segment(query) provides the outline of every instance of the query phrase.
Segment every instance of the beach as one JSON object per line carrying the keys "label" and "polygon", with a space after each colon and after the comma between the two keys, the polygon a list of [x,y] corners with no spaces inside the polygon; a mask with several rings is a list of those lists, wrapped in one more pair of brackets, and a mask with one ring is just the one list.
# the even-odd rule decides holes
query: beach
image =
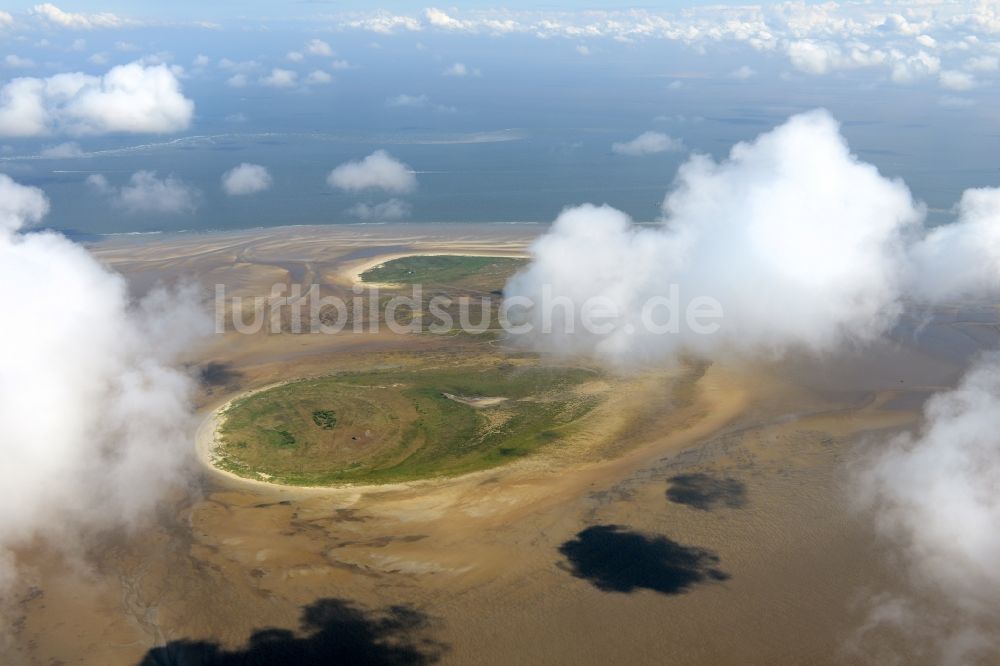
{"label": "beach", "polygon": [[[349,605],[373,623],[397,606],[412,614],[405,636],[423,656],[447,663],[847,663],[868,609],[856,602],[863,590],[899,588],[904,581],[875,541],[869,517],[851,507],[849,467],[874,442],[918,424],[920,405],[931,391],[954,382],[966,357],[995,342],[993,321],[963,318],[957,305],[952,314],[928,325],[939,334],[908,344],[905,336],[857,352],[831,367],[823,359],[792,357],[779,362],[717,361],[694,376],[681,367],[651,367],[628,379],[587,435],[594,447],[570,442],[500,467],[453,477],[382,485],[344,485],[326,488],[282,486],[235,476],[210,465],[219,410],[234,399],[291,379],[397,362],[399,355],[447,355],[460,343],[444,336],[378,333],[216,335],[185,358],[190,367],[207,369],[196,397],[201,425],[192,440],[192,481],[164,504],[156,520],[101,541],[69,568],[64,557],[39,548],[12,604],[19,620],[4,644],[11,663],[72,662],[78,654],[106,664],[136,664],[148,655],[181,654],[193,641],[245,655],[252,632],[275,627],[306,641],[324,631],[302,624],[303,613],[325,600]],[[304,227],[161,237],[113,237],[89,246],[96,258],[125,275],[137,296],[162,281],[193,280],[209,292],[221,283],[230,295],[267,296],[274,284],[320,287],[349,295],[362,271],[401,256],[445,254],[522,257],[543,227],[519,225],[393,225]],[[712,479],[731,491],[723,502],[686,503],[670,493],[681,477],[692,483]],[[601,558],[607,542],[639,550],[637,560],[650,567],[623,581],[620,560]],[[684,555],[666,562],[644,555],[642,549]],[[685,401],[676,400],[678,387],[686,381]],[[52,626],[68,627],[53,638]]]}

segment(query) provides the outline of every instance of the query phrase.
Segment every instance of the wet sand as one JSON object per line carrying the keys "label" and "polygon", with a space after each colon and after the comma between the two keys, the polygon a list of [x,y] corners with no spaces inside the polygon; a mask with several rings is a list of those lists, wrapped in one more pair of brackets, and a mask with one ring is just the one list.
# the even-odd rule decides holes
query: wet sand
{"label": "wet sand", "polygon": [[[866,595],[906,584],[873,537],[869,517],[850,510],[849,467],[860,448],[917,422],[919,405],[932,390],[953,383],[969,353],[997,342],[995,320],[956,309],[936,318],[918,338],[904,324],[893,341],[837,359],[792,358],[780,364],[715,363],[696,381],[689,402],[676,403],[671,387],[683,377],[680,369],[651,369],[612,405],[619,420],[603,448],[557,446],[516,464],[457,478],[384,486],[321,489],[285,488],[233,477],[203,464],[214,410],[238,394],[296,377],[376,364],[398,353],[449,354],[459,342],[439,336],[375,334],[218,336],[188,359],[192,365],[210,369],[198,399],[203,418],[201,458],[193,461],[194,489],[178,489],[153,522],[130,534],[105,535],[72,566],[42,545],[19,554],[29,563],[15,597],[4,601],[3,663],[91,663],[95,664],[174,663],[204,655],[278,655],[310,663],[304,655],[320,653],[415,663],[675,663],[680,664],[877,663],[871,655],[895,648],[891,636],[874,636],[866,658],[847,649],[864,616]],[[165,238],[118,237],[91,247],[99,258],[129,276],[140,293],[159,280],[190,278],[244,295],[266,295],[274,282],[348,290],[358,267],[408,253],[472,252],[522,254],[539,227],[448,225],[386,225],[287,229]],[[681,475],[707,492],[730,492],[725,501],[683,502],[669,480]]]}

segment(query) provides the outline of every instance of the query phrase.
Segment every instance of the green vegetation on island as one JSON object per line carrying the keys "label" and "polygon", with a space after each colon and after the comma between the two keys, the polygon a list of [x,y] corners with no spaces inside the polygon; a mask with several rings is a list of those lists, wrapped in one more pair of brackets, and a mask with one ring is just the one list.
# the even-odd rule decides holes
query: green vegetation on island
{"label": "green vegetation on island", "polygon": [[599,378],[599,373],[588,369],[488,361],[486,365],[462,364],[440,367],[395,369],[347,373],[290,382],[237,400],[224,413],[215,455],[218,467],[242,476],[293,485],[325,485],[347,482],[380,483],[458,474],[489,468],[531,453],[572,433],[578,421],[600,402],[599,392],[584,390],[585,384]]}
{"label": "green vegetation on island", "polygon": [[407,285],[416,284],[451,287],[482,291],[499,291],[508,278],[528,263],[526,259],[513,257],[440,255],[419,255],[394,259],[366,271],[360,275],[362,282]]}

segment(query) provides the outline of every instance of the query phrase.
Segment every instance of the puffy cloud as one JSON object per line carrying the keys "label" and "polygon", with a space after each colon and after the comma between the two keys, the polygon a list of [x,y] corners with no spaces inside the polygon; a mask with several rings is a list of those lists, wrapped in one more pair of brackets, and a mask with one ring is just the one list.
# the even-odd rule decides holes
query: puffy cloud
{"label": "puffy cloud", "polygon": [[[717,353],[779,354],[788,349],[831,350],[848,340],[872,340],[894,323],[907,273],[902,240],[923,217],[903,183],[883,178],[873,166],[858,161],[850,152],[834,120],[824,111],[798,115],[752,142],[737,144],[722,163],[696,154],[678,171],[677,180],[663,203],[664,219],[658,228],[635,228],[625,214],[607,207],[584,206],[563,211],[548,234],[532,245],[533,262],[506,285],[507,297],[525,297],[535,304],[524,316],[534,329],[521,340],[560,353],[584,353],[627,365],[653,358],[670,358],[682,351],[713,355]],[[724,316],[713,334],[705,334],[705,327],[683,324],[667,335],[659,326],[670,309],[647,309],[676,295],[681,310],[719,305]],[[544,304],[556,299],[572,304],[572,318],[598,302],[617,313],[606,331],[570,330],[560,308],[551,313]]]}
{"label": "puffy cloud", "polygon": [[75,158],[83,156],[85,153],[77,143],[73,142],[67,142],[47,147],[39,153],[43,157],[53,159]]}
{"label": "puffy cloud", "polygon": [[1000,286],[1000,188],[979,188],[964,191],[958,206],[958,217],[954,223],[939,226],[929,231],[913,249],[915,294],[922,299],[936,301],[956,299],[989,292],[997,293]]}
{"label": "puffy cloud", "polygon": [[332,82],[333,78],[330,74],[321,70],[315,70],[306,77],[305,82],[310,85],[322,85]]}
{"label": "puffy cloud", "polygon": [[425,17],[432,26],[449,30],[463,30],[467,28],[466,24],[453,18],[446,13],[436,8],[427,8],[424,12]]}
{"label": "puffy cloud", "polygon": [[579,45],[575,47],[577,53],[583,56],[589,56],[591,53],[590,48],[585,45]]}
{"label": "puffy cloud", "polygon": [[835,43],[800,40],[788,44],[787,53],[794,68],[809,74],[825,74],[834,70],[870,67],[886,62],[888,55],[881,51],[874,50],[863,44],[856,43],[845,49]]}
{"label": "puffy cloud", "polygon": [[300,52],[294,51],[286,54],[286,59],[292,62],[300,62],[304,60],[304,55]]}
{"label": "puffy cloud", "polygon": [[331,57],[334,55],[334,51],[327,42],[319,39],[311,39],[306,46],[306,51],[310,54],[316,56]]}
{"label": "puffy cloud", "polygon": [[330,186],[349,191],[359,191],[367,189],[378,189],[395,193],[408,193],[416,189],[417,185],[416,177],[407,165],[394,158],[383,150],[378,150],[359,161],[347,162],[333,169],[328,176],[327,182]]}
{"label": "puffy cloud", "polygon": [[191,403],[195,382],[177,366],[177,355],[198,336],[210,332],[210,323],[191,289],[172,294],[157,290],[139,304],[130,303],[126,281],[97,262],[86,250],[54,232],[19,234],[19,229],[42,220],[49,205],[40,190],[19,185],[0,174],[0,284],[7,295],[7,320],[0,333],[3,372],[0,378],[0,447],[7,472],[0,496],[0,586],[18,576],[12,549],[41,541],[78,555],[103,530],[136,526],[153,511],[168,489],[186,483],[194,421]]}
{"label": "puffy cloud", "polygon": [[248,83],[248,79],[247,74],[239,73],[232,76],[226,80],[226,85],[230,87],[236,88],[240,88],[245,87]]}
{"label": "puffy cloud", "polygon": [[674,152],[683,150],[684,146],[682,141],[659,132],[647,131],[627,142],[617,142],[612,145],[612,151],[617,154],[628,156],[638,156],[666,152]]}
{"label": "puffy cloud", "polygon": [[4,57],[4,63],[5,67],[19,69],[31,68],[35,66],[35,62],[28,58],[24,58],[14,54],[10,54]]}
{"label": "puffy cloud", "polygon": [[297,73],[293,71],[279,68],[273,68],[271,73],[259,79],[259,83],[265,86],[277,88],[287,88],[295,85],[298,77]]}
{"label": "puffy cloud", "polygon": [[935,64],[929,52],[937,51],[944,54],[953,49],[988,49],[975,35],[1000,33],[1000,16],[989,4],[937,3],[930,1],[903,11],[891,3],[787,3],[739,6],[720,4],[688,8],[681,12],[629,9],[584,10],[580,11],[468,9],[446,11],[433,7],[425,9],[420,17],[379,13],[354,15],[341,26],[391,33],[403,26],[410,30],[429,29],[452,32],[531,35],[543,39],[558,37],[575,40],[604,38],[625,42],[652,39],[675,41],[705,53],[712,46],[727,43],[743,44],[757,51],[786,55],[797,70],[817,75],[848,69],[876,68],[888,71],[896,83],[907,83],[936,74],[941,68],[940,60]]}
{"label": "puffy cloud", "polygon": [[379,12],[373,15],[350,20],[344,25],[347,27],[366,30],[381,34],[392,34],[399,30],[414,31],[420,31],[422,27],[419,21],[411,17],[390,14],[383,12]]}
{"label": "puffy cloud", "polygon": [[44,79],[27,77],[13,79],[0,88],[0,136],[34,136],[61,133],[77,135],[100,134],[117,132],[138,133],[165,133],[179,131],[189,127],[195,104],[183,95],[179,81],[172,70],[164,65],[148,66],[133,63],[115,67],[102,76],[92,76],[81,73],[58,74]]}
{"label": "puffy cloud", "polygon": [[469,69],[464,63],[456,62],[445,69],[442,73],[445,76],[457,77],[476,76],[480,76],[482,72],[478,69]]}
{"label": "puffy cloud", "polygon": [[100,28],[119,28],[130,23],[112,13],[89,14],[66,12],[50,2],[34,6],[31,10],[32,14],[44,20],[50,24],[64,28],[86,30]]}
{"label": "puffy cloud", "polygon": [[897,52],[892,52],[891,63],[891,79],[897,83],[907,84],[935,74],[940,70],[941,64],[940,58],[921,51],[913,55],[905,56]]}
{"label": "puffy cloud", "polygon": [[154,171],[141,170],[132,174],[127,184],[118,188],[112,187],[103,175],[97,174],[88,177],[87,182],[95,191],[110,197],[112,204],[130,213],[176,214],[194,213],[200,201],[200,193],[194,188],[187,185],[172,175],[160,179]]}
{"label": "puffy cloud", "polygon": [[7,27],[13,25],[14,21],[12,15],[5,11],[0,11],[0,28]]}
{"label": "puffy cloud", "polygon": [[5,174],[0,174],[0,232],[5,239],[9,240],[9,235],[24,227],[39,223],[49,211],[49,204],[41,189],[23,186],[17,183]]}
{"label": "puffy cloud", "polygon": [[944,70],[939,75],[939,82],[942,87],[950,90],[963,91],[969,90],[975,87],[976,83],[975,78],[969,73],[956,70]]}
{"label": "puffy cloud", "polygon": [[[1000,354],[993,352],[976,362],[956,389],[934,395],[924,406],[924,422],[918,433],[898,435],[876,449],[856,467],[855,502],[875,510],[877,528],[883,537],[896,545],[915,589],[956,610],[960,621],[957,626],[938,626],[917,608],[893,625],[915,642],[930,638],[940,663],[978,663],[971,653],[1000,650],[996,634],[980,629],[983,623],[995,621],[1000,603],[1000,538],[995,527],[1000,523],[1000,500],[997,493],[1000,469]],[[894,599],[880,601],[873,609],[872,624],[880,624],[878,615],[888,603],[901,603]]]}
{"label": "puffy cloud", "polygon": [[1000,69],[1000,57],[989,55],[985,55],[968,59],[963,66],[965,70],[977,72],[993,72]]}
{"label": "puffy cloud", "polygon": [[390,200],[372,205],[365,203],[359,203],[348,210],[347,213],[352,216],[365,221],[393,221],[403,219],[407,217],[411,214],[411,207],[407,202],[397,199],[390,199]]}
{"label": "puffy cloud", "polygon": [[425,94],[416,95],[401,94],[386,100],[386,106],[396,108],[406,108],[429,109],[442,113],[453,113],[457,112],[456,107],[438,104],[432,104],[430,98]]}
{"label": "puffy cloud", "polygon": [[746,80],[753,77],[758,73],[753,68],[744,65],[729,73],[734,78],[742,80]]}
{"label": "puffy cloud", "polygon": [[253,60],[243,61],[234,61],[228,58],[223,58],[218,61],[218,67],[221,69],[238,73],[248,73],[258,69],[260,65],[257,61]]}
{"label": "puffy cloud", "polygon": [[260,165],[248,163],[243,163],[223,174],[222,179],[222,187],[227,195],[234,196],[254,194],[269,189],[272,185],[272,177],[266,168]]}

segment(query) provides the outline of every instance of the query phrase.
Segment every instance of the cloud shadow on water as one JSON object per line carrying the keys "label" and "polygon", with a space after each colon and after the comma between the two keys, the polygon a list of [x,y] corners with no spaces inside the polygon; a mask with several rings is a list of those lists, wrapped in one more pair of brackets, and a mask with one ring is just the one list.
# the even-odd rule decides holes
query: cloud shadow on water
{"label": "cloud shadow on water", "polygon": [[435,663],[447,649],[444,644],[422,636],[428,625],[427,616],[407,606],[394,606],[378,611],[367,611],[346,600],[330,598],[319,600],[304,608],[301,623],[301,635],[286,629],[263,629],[253,633],[246,646],[230,651],[213,642],[180,640],[150,650],[139,666],[261,666],[275,664],[294,664],[303,666],[343,664],[420,665]]}
{"label": "cloud shadow on water", "polygon": [[566,567],[574,576],[587,580],[603,591],[630,593],[640,589],[648,589],[667,595],[684,593],[698,583],[727,580],[730,576],[717,568],[719,557],[712,552],[701,548],[683,545],[664,537],[629,531],[618,525],[596,525],[579,532],[575,538],[562,544],[558,550],[570,561]]}
{"label": "cloud shadow on water", "polygon": [[746,505],[746,491],[745,484],[736,479],[725,477],[721,478],[702,473],[691,473],[673,476],[669,479],[670,485],[666,491],[666,497],[672,502],[707,511],[723,506],[730,508],[740,508]]}

